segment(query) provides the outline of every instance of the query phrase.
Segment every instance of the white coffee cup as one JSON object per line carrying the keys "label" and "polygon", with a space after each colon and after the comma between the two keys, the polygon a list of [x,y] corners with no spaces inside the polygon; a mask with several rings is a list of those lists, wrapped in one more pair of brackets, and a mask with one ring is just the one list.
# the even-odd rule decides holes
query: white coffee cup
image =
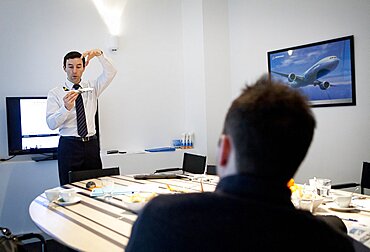
{"label": "white coffee cup", "polygon": [[351,195],[347,195],[349,196],[340,196],[336,197],[335,202],[338,206],[344,208],[348,208],[350,206],[351,202],[351,197],[352,199]]}
{"label": "white coffee cup", "polygon": [[76,200],[77,196],[77,194],[75,190],[73,189],[65,189],[60,191],[60,196],[64,202],[71,202],[75,200]]}
{"label": "white coffee cup", "polygon": [[59,197],[59,196],[61,189],[57,188],[55,188],[51,189],[45,190],[45,194],[49,202],[51,202],[58,199]]}

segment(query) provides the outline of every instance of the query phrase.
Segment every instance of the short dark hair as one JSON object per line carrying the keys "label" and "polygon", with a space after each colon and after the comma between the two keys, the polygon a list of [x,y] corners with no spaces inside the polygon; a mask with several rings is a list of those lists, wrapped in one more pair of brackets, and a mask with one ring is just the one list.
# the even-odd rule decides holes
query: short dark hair
{"label": "short dark hair", "polygon": [[[68,53],[64,56],[63,65],[65,69],[66,66],[66,62],[68,59],[81,58],[82,54],[80,52],[74,51],[72,51]],[[85,58],[82,58],[83,66],[84,68],[85,66]]]}
{"label": "short dark hair", "polygon": [[316,123],[315,119],[306,99],[298,91],[293,89],[282,83],[272,81],[269,75],[265,75],[258,80],[254,85],[250,86],[247,85],[240,96],[234,100],[226,116],[223,133],[231,137],[236,150],[236,163],[238,172],[263,177],[267,177],[284,182],[290,179],[294,175],[305,156],[312,140]]}

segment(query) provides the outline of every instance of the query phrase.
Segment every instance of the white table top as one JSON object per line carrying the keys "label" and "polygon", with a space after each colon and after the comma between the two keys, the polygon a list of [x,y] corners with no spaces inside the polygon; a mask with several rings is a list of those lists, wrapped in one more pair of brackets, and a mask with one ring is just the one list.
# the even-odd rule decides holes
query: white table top
{"label": "white table top", "polygon": [[[31,218],[40,229],[58,241],[74,249],[85,251],[123,251],[127,245],[130,235],[132,226],[137,217],[136,213],[127,209],[125,202],[129,202],[131,193],[125,194],[114,195],[112,199],[107,200],[102,197],[90,197],[90,191],[85,188],[86,181],[94,181],[99,186],[102,182],[98,179],[91,179],[64,186],[67,188],[74,188],[78,190],[78,195],[81,199],[80,203],[69,205],[63,205],[56,203],[50,203],[46,198],[44,193],[40,195],[30,203],[29,211]],[[341,218],[349,231],[353,230],[357,227],[366,230],[370,232],[370,197],[358,194],[354,197],[353,203],[364,207],[357,207],[352,211],[341,211],[335,210],[335,203],[326,201],[318,207],[314,213],[316,215],[335,215]],[[201,192],[201,186],[199,180],[177,179],[141,180],[136,180],[131,176],[112,176],[115,182],[115,187],[122,188],[145,187],[145,185],[156,188],[156,192],[161,194],[172,193],[168,188],[168,184],[172,189],[189,192]],[[203,191],[214,191],[219,178],[215,176],[207,176],[203,181]],[[337,190],[332,190],[333,195],[347,194],[349,193]],[[348,234],[356,239],[360,238],[357,233],[352,234]],[[370,240],[368,244],[363,242],[366,246],[370,247]]]}
{"label": "white table top", "polygon": [[[123,203],[129,201],[130,194],[124,195],[113,195],[113,199],[107,200],[102,197],[90,197],[90,191],[85,189],[86,181],[94,181],[98,186],[102,182],[97,179],[89,179],[89,180],[78,182],[64,186],[67,188],[76,188],[81,199],[80,203],[69,205],[63,205],[56,203],[50,203],[47,199],[44,193],[40,195],[32,201],[29,208],[29,212],[32,219],[39,228],[44,232],[61,243],[78,250],[87,251],[123,251],[127,245],[130,235],[132,226],[137,217],[136,213],[127,209]],[[168,189],[167,184],[172,189],[190,192],[201,192],[200,181],[191,181],[187,179],[136,180],[131,176],[112,176],[115,182],[115,187],[150,185],[156,185],[158,193],[173,193]],[[214,176],[208,176],[208,178],[203,180],[203,187],[204,191],[214,191],[218,178]]]}
{"label": "white table top", "polygon": [[352,197],[351,207],[347,208],[341,208],[333,201],[337,196],[346,195],[351,195],[351,193],[339,190],[331,190],[330,197],[322,203],[314,213],[314,215],[334,215],[342,219],[347,228],[349,235],[355,239],[361,241],[365,246],[370,247],[370,196],[358,194],[353,194]]}

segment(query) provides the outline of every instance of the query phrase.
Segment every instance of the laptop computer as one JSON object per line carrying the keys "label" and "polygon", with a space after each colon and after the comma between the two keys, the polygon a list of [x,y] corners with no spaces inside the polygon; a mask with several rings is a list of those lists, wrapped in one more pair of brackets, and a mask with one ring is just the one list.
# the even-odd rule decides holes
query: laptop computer
{"label": "laptop computer", "polygon": [[188,153],[184,153],[182,170],[184,174],[186,172],[187,172],[195,174],[203,174],[205,173],[206,163],[206,156],[204,156]]}
{"label": "laptop computer", "polygon": [[184,153],[183,160],[182,168],[170,168],[160,169],[156,170],[153,174],[143,174],[135,175],[134,178],[137,179],[161,179],[178,178],[182,178],[181,174],[169,173],[168,172],[178,171],[182,171],[182,174],[190,173],[193,174],[203,174],[205,173],[206,161],[206,156],[199,155],[188,153]]}

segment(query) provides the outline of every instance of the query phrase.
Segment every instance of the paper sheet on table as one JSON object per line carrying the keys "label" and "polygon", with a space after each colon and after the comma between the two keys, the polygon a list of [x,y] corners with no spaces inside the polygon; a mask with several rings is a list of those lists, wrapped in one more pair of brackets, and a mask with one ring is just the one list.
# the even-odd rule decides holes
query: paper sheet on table
{"label": "paper sheet on table", "polygon": [[[131,194],[137,192],[155,192],[159,193],[160,189],[159,189],[158,185],[148,184],[144,184],[146,185],[137,185],[125,186],[121,186],[115,185],[112,193],[114,195],[116,195]],[[101,188],[94,188],[90,194],[91,197],[102,196],[104,195],[103,189]]]}
{"label": "paper sheet on table", "polygon": [[370,229],[362,226],[355,225],[351,227],[350,227],[347,234],[356,240],[364,244],[365,246],[370,247]]}
{"label": "paper sheet on table", "polygon": [[363,210],[370,211],[370,200],[366,199],[352,199],[351,204],[354,206],[358,207],[359,210]]}

